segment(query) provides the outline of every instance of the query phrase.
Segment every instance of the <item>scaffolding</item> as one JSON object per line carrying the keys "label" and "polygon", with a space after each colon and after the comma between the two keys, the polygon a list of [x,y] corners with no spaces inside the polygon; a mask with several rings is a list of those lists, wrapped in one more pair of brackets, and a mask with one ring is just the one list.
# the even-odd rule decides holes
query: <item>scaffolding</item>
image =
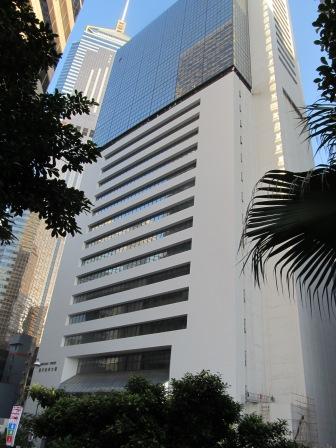
{"label": "scaffolding", "polygon": [[[318,434],[316,412],[314,402],[314,400],[308,397],[296,394],[293,393],[291,402],[292,412],[292,418],[290,424],[292,436],[294,440],[308,448],[318,448]],[[272,395],[259,394],[246,391],[245,396],[245,405],[252,405],[254,412],[262,417],[264,421],[270,421],[270,408],[275,399]]]}
{"label": "scaffolding", "polygon": [[318,448],[318,435],[316,413],[314,402],[314,400],[308,397],[296,394],[294,394],[292,404],[292,412],[293,418],[292,423],[293,433],[293,437],[296,442],[303,444],[309,448]]}
{"label": "scaffolding", "polygon": [[252,393],[247,391],[246,390],[245,397],[246,402],[251,403],[256,403],[254,404],[261,403],[271,403],[275,401],[274,397],[269,395]]}
{"label": "scaffolding", "polygon": [[273,396],[269,395],[253,393],[246,391],[245,396],[245,403],[254,405],[254,407],[253,412],[261,416],[264,421],[269,421],[270,419],[270,404],[274,402],[275,400]]}

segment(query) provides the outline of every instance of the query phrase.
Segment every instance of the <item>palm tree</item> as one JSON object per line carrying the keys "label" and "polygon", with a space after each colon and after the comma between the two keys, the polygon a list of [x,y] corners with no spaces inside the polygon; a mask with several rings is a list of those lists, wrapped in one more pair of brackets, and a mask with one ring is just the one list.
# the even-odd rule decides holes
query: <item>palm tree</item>
{"label": "palm tree", "polygon": [[328,163],[310,171],[297,173],[280,170],[273,170],[266,173],[258,182],[253,193],[253,197],[247,212],[241,245],[250,244],[245,264],[250,260],[255,281],[258,286],[265,280],[267,263],[274,257],[274,272],[277,278],[291,290],[295,284],[299,285],[302,296],[307,297],[311,306],[315,300],[320,307],[322,297],[330,312],[336,305],[336,101],[336,0],[325,0],[319,7],[319,17],[313,24],[319,34],[319,38],[315,42],[327,56],[320,59],[322,64],[317,70],[320,76],[315,80],[321,93],[321,99],[316,103],[306,108],[306,113],[303,122],[302,132],[309,132],[309,138],[317,137],[320,141],[318,151],[324,149],[328,151]]}

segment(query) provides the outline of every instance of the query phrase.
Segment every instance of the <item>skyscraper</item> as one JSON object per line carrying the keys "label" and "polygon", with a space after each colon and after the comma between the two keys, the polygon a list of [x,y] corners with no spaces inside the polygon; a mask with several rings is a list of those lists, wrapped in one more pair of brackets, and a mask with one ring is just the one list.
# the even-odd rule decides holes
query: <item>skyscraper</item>
{"label": "skyscraper", "polygon": [[56,39],[57,45],[57,49],[59,52],[63,52],[65,48],[67,40],[73,27],[78,14],[84,2],[84,0],[30,0],[31,4],[36,15],[39,20],[49,24],[53,32],[59,36]]}
{"label": "skyscraper", "polygon": [[[16,238],[11,245],[0,247],[0,349],[5,350],[11,337],[18,334],[30,335],[38,346],[43,331],[46,314],[48,309],[63,248],[64,240],[50,237],[50,232],[45,229],[45,223],[40,221],[37,215],[26,212],[23,216],[16,219],[13,229]],[[79,42],[73,44],[66,61],[57,86],[62,93],[72,93],[76,90],[100,102],[104,95],[108,79],[117,50],[130,39],[125,33],[127,11],[129,2],[127,1],[121,18],[114,29],[101,28],[93,26],[88,26]],[[76,116],[70,121],[81,130],[84,139],[92,138],[100,108],[99,105],[92,108],[90,116]],[[67,185],[80,188],[81,176],[77,173],[71,173],[66,176]]]}
{"label": "skyscraper", "polygon": [[54,283],[48,277],[49,262],[53,255],[55,241],[45,229],[45,224],[40,222],[37,215],[26,212],[23,216],[16,219],[13,229],[16,239],[9,245],[0,247],[0,347],[6,349],[9,338],[19,333],[25,333],[33,337],[38,344],[42,331],[47,305],[50,299]]}
{"label": "skyscraper", "polygon": [[[54,256],[55,241],[45,229],[45,224],[40,222],[37,215],[26,212],[22,217],[17,217],[13,227],[13,232],[16,239],[8,246],[0,246],[0,348],[6,348],[9,337],[15,334],[24,332],[31,335],[38,343],[42,332],[44,320],[53,287],[54,276],[49,274],[50,263]],[[49,24],[53,32],[58,35],[56,42],[58,51],[63,51],[77,15],[83,4],[83,0],[64,0],[60,1],[48,0],[30,0],[31,5],[38,19]],[[51,74],[41,73],[41,81],[43,89],[47,88]],[[57,258],[52,264],[57,263]]]}
{"label": "skyscraper", "polygon": [[255,183],[269,168],[285,168],[296,171],[309,169],[313,164],[311,152],[297,125],[303,102],[287,0],[178,0],[174,5],[141,32],[119,51],[108,84],[95,134],[96,141],[103,146],[103,160],[88,169],[81,184],[94,203],[92,215],[79,218],[84,235],[67,240],[39,356],[42,366],[35,373],[33,381],[75,392],[106,390],[123,387],[131,373],[141,374],[155,382],[206,369],[220,373],[230,385],[230,393],[251,412],[257,412],[267,419],[286,418],[296,440],[312,445],[335,442],[335,390],[325,393],[330,383],[316,393],[311,386],[313,376],[308,368],[306,343],[311,327],[298,304],[280,296],[272,279],[261,291],[255,288],[249,272],[242,273],[237,253],[246,209]]}
{"label": "skyscraper", "polygon": [[[31,4],[36,16],[39,20],[49,24],[53,32],[58,36],[56,39],[56,47],[58,52],[61,53],[65,50],[66,43],[78,14],[85,0],[30,0]],[[41,73],[41,86],[43,90],[47,89],[50,80],[54,70],[50,69],[48,73]]]}
{"label": "skyscraper", "polygon": [[[0,247],[0,347],[5,348],[9,337],[15,334],[24,332],[35,338],[38,345],[43,329],[45,316],[48,308],[62,250],[63,244],[62,240],[55,240],[45,228],[45,224],[39,221],[37,215],[26,213],[15,221],[14,232],[17,238],[11,245]],[[81,92],[98,102],[102,99],[105,92],[107,82],[116,52],[129,38],[124,33],[117,30],[88,26],[85,31],[80,41],[73,44],[68,57],[66,61],[57,86],[62,93],[72,93],[76,90]],[[76,116],[70,121],[81,130],[85,139],[91,138],[95,127],[100,107],[94,105],[90,115]],[[81,177],[76,173],[69,173],[66,179],[69,185],[80,187]],[[123,25],[126,15],[126,7],[123,13]],[[119,20],[116,29],[121,25]]]}
{"label": "skyscraper", "polygon": [[[100,104],[104,96],[107,83],[116,53],[123,45],[129,41],[129,37],[124,33],[125,27],[119,31],[120,27],[120,23],[125,24],[125,20],[128,4],[127,2],[123,15],[124,20],[119,20],[115,29],[111,29],[92,26],[87,26],[79,42],[73,43],[58,80],[56,87],[60,92],[67,94],[72,94],[75,90],[82,91],[84,95]],[[91,111],[89,116],[76,116],[70,121],[81,130],[84,138],[92,138],[100,110],[100,106],[94,106]]]}

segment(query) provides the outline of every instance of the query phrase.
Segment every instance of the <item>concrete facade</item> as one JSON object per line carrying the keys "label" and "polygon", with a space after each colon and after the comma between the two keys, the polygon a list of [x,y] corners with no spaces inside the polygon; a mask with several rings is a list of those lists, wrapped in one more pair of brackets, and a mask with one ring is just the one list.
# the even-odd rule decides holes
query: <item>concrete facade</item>
{"label": "concrete facade", "polygon": [[[335,413],[335,400],[325,392],[332,382],[326,377],[324,386],[316,387],[317,371],[313,367],[317,361],[332,373],[335,366],[326,354],[317,357],[319,350],[336,332],[331,322],[327,338],[323,327],[309,320],[299,303],[279,293],[271,275],[267,284],[260,290],[256,289],[249,272],[241,273],[241,256],[238,251],[245,213],[256,181],[269,169],[309,170],[313,165],[311,150],[297,126],[299,109],[303,102],[287,3],[283,0],[250,0],[248,4],[252,81],[252,90],[240,74],[234,69],[167,108],[106,146],[101,160],[85,172],[81,186],[94,203],[92,216],[81,216],[79,223],[84,230],[83,235],[67,239],[39,355],[41,367],[35,370],[32,382],[73,390],[90,390],[90,372],[83,377],[85,362],[91,361],[92,391],[98,374],[111,379],[111,387],[117,371],[107,366],[107,360],[122,364],[118,357],[162,350],[170,351],[169,378],[178,378],[189,372],[198,372],[204,369],[219,373],[230,386],[230,392],[235,399],[244,404],[248,412],[257,412],[267,419],[286,418],[294,438],[311,446],[332,445],[336,439],[332,423]],[[166,296],[188,290],[187,299],[136,310],[125,305]],[[172,319],[180,319],[180,328],[173,327]],[[96,366],[103,361],[105,373]],[[315,345],[312,351],[309,342],[312,337]],[[141,366],[134,371],[141,373]]]}

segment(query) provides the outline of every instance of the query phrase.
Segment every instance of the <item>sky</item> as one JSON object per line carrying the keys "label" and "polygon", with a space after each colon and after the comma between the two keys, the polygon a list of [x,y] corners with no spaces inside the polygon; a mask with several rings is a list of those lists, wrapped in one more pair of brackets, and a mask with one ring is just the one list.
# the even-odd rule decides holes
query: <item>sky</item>
{"label": "sky", "polygon": [[[316,77],[316,68],[319,64],[320,52],[319,48],[312,43],[316,38],[315,31],[311,24],[316,18],[319,0],[289,0],[296,46],[296,54],[299,61],[300,68],[305,100],[306,104],[310,104],[318,98],[318,93],[315,85],[313,81]],[[125,4],[125,0],[85,0],[84,5],[78,17],[74,28],[69,38],[67,46],[64,53],[63,59],[65,59],[71,43],[79,40],[87,24],[105,27],[115,27],[117,21],[121,16]],[[173,4],[177,0],[130,0],[130,4],[127,19],[127,24],[126,33],[132,37],[140,31],[148,24]],[[59,73],[62,67],[62,62],[61,60],[49,89],[53,90]]]}

